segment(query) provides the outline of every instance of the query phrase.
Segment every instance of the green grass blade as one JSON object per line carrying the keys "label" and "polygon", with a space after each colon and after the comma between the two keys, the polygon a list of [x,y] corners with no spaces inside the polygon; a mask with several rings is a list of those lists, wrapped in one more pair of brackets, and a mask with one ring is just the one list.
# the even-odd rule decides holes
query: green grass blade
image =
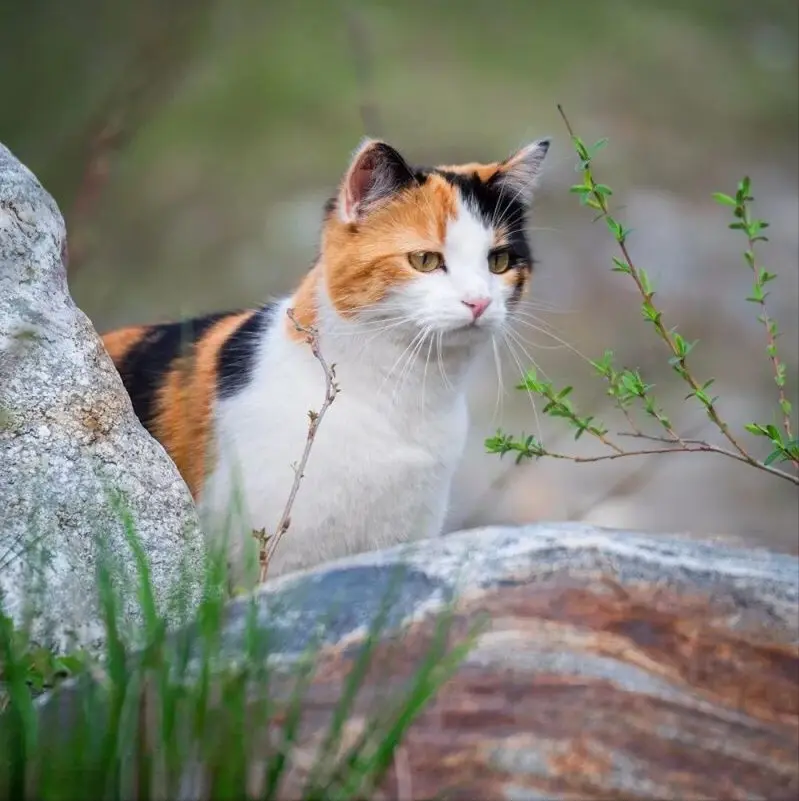
{"label": "green grass blade", "polygon": [[372,621],[355,663],[349,673],[339,700],[334,710],[328,732],[323,742],[316,762],[307,780],[304,796],[308,799],[324,798],[325,788],[320,783],[320,779],[329,768],[330,758],[337,750],[345,723],[350,718],[358,692],[363,684],[376,647],[380,641],[380,637],[386,626],[389,614],[396,599],[399,587],[405,570],[403,566],[395,570],[377,613]]}

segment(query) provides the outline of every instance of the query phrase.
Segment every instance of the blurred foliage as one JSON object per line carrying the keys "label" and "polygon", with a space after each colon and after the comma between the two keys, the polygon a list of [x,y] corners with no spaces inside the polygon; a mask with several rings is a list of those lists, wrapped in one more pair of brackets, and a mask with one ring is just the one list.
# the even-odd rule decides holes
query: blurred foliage
{"label": "blurred foliage", "polygon": [[[605,0],[601,3],[512,0],[475,1],[301,0],[294,2],[223,0],[9,0],[0,12],[0,65],[4,101],[0,106],[0,139],[36,172],[61,205],[70,227],[75,295],[100,325],[242,301],[254,292],[285,290],[313,255],[314,240],[280,243],[282,230],[268,227],[279,204],[313,191],[327,192],[364,130],[359,107],[371,100],[379,131],[418,159],[496,158],[529,137],[562,132],[555,111],[556,100],[600,120],[611,115],[638,180],[689,181],[708,164],[708,148],[720,159],[760,145],[792,151],[797,129],[797,5],[790,0],[702,0]],[[87,166],[96,161],[95,202],[85,203]],[[663,152],[663,160],[650,158],[653,149]]]}
{"label": "blurred foliage", "polygon": [[[773,382],[745,295],[747,279],[710,193],[751,174],[773,226],[767,266],[781,276],[772,297],[784,330],[781,345],[795,397],[798,280],[796,227],[799,123],[799,6],[795,0],[436,0],[68,0],[5,0],[0,6],[0,139],[36,173],[61,206],[69,229],[71,291],[98,329],[250,304],[290,289],[315,256],[321,206],[363,134],[384,136],[416,162],[496,159],[531,138],[555,135],[534,222],[539,265],[532,298],[556,309],[554,340],[537,324],[532,356],[558,380],[584,391],[592,414],[607,400],[584,384],[585,365],[566,358],[573,347],[599,359],[605,347],[658,384],[669,371],[654,340],[637,336],[641,313],[606,268],[607,243],[571,203],[573,155],[555,105],[562,102],[587,141],[610,137],[603,165],[624,217],[635,230],[632,248],[654,278],[670,319],[701,342],[696,370],[717,376],[740,424],[773,407]],[[796,500],[748,479],[727,481],[710,513],[706,493],[681,465],[646,498],[637,488],[636,502],[648,528],[714,525],[718,529],[779,535],[796,528]],[[531,421],[527,395],[510,393],[504,402],[505,426],[519,431]],[[558,479],[570,496],[591,496],[590,483],[613,472],[608,466]],[[487,420],[495,402],[494,376],[485,376],[486,412],[477,448],[496,426]],[[526,356],[503,373],[510,389],[533,362]],[[489,482],[489,463],[476,459],[474,469]],[[546,466],[535,464],[537,489]]]}

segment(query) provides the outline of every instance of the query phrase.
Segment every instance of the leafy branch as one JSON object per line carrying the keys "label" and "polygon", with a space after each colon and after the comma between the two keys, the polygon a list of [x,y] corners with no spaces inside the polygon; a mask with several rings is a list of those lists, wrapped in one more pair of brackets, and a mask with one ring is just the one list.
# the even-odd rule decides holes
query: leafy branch
{"label": "leafy branch", "polygon": [[[495,436],[486,440],[486,449],[501,456],[512,451],[518,461],[546,456],[578,462],[595,462],[625,457],[669,453],[706,452],[724,455],[799,485],[799,476],[774,466],[774,462],[789,462],[799,469],[799,440],[793,436],[790,416],[793,408],[785,394],[786,370],[777,353],[778,326],[767,312],[765,285],[777,277],[760,266],[755,255],[756,244],[767,239],[762,233],[768,226],[767,222],[752,217],[749,204],[752,200],[750,178],[742,179],[734,198],[718,192],[713,196],[718,202],[733,208],[735,220],[729,227],[746,233],[748,245],[743,257],[755,276],[749,301],[761,305],[759,319],[766,329],[768,354],[777,384],[783,431],[773,424],[749,423],[743,427],[747,432],[769,440],[773,450],[762,461],[751,454],[720,412],[717,398],[708,392],[716,379],[699,380],[693,371],[688,359],[698,342],[686,340],[675,328],[666,326],[663,312],[654,301],[655,291],[652,281],[645,269],[635,264],[626,245],[630,230],[610,212],[609,198],[614,194],[611,188],[595,179],[592,165],[595,154],[607,144],[606,138],[588,147],[574,132],[562,108],[558,106],[579,159],[577,168],[582,174],[582,182],[572,186],[569,191],[580,196],[580,203],[596,211],[595,221],[603,220],[618,245],[620,255],[612,257],[612,271],[630,276],[641,295],[641,314],[669,350],[669,366],[690,388],[685,400],[696,399],[730,447],[721,447],[703,440],[685,438],[679,434],[653,394],[654,386],[646,382],[640,371],[615,367],[613,351],[606,350],[601,358],[590,363],[608,385],[607,392],[632,429],[619,435],[657,443],[658,447],[636,450],[625,450],[608,437],[608,428],[591,417],[579,417],[569,398],[572,386],[557,390],[550,382],[540,381],[534,371],[530,371],[518,387],[537,394],[547,401],[543,413],[565,420],[575,432],[575,441],[587,432],[613,452],[590,457],[550,452],[532,435],[518,439],[499,430]],[[663,433],[659,436],[644,433],[636,424],[630,409],[638,405]]]}
{"label": "leafy branch", "polygon": [[[746,300],[760,306],[759,321],[764,325],[767,341],[766,351],[773,368],[775,382],[778,389],[778,403],[782,414],[784,431],[789,443],[793,439],[791,421],[792,405],[785,394],[786,369],[778,354],[776,341],[779,335],[777,322],[770,317],[766,304],[769,292],[765,290],[766,285],[778,277],[773,273],[769,272],[759,264],[755,251],[757,242],[765,242],[769,239],[761,233],[770,225],[766,222],[752,217],[749,205],[754,199],[751,193],[751,180],[746,176],[740,183],[734,198],[720,192],[714,193],[714,199],[720,204],[732,207],[735,221],[729,224],[730,229],[743,231],[747,238],[748,249],[744,252],[744,259],[754,275],[751,293]],[[778,439],[768,427],[751,424],[746,428],[753,434],[767,437],[772,440]]]}
{"label": "leafy branch", "polygon": [[290,527],[292,509],[301,484],[313,444],[320,424],[340,390],[335,378],[335,364],[328,365],[321,352],[319,341],[318,330],[312,326],[304,326],[296,319],[293,308],[289,308],[286,313],[298,333],[302,333],[314,356],[320,362],[325,378],[325,395],[324,400],[318,412],[308,410],[309,423],[305,446],[299,462],[293,466],[294,478],[287,501],[274,533],[267,533],[265,529],[256,530],[252,533],[260,544],[259,559],[260,570],[259,581],[264,582],[267,577],[269,564],[282,537]]}

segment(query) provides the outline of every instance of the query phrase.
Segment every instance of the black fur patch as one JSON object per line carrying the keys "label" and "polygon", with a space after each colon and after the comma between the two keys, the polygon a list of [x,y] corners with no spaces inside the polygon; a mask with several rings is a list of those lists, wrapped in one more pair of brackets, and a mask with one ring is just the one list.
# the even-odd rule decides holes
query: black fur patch
{"label": "black fur patch", "polygon": [[443,170],[434,171],[459,189],[465,202],[489,224],[501,223],[509,231],[508,244],[516,260],[532,269],[533,259],[530,246],[525,232],[526,224],[526,206],[511,193],[492,183],[482,181],[476,173],[470,174],[455,173]]}
{"label": "black fur patch", "polygon": [[154,415],[155,397],[175,359],[184,354],[218,321],[226,317],[231,313],[216,313],[183,321],[151,326],[142,340],[131,349],[117,367],[131,400],[135,413],[144,426],[149,429]]}
{"label": "black fur patch", "polygon": [[266,329],[274,316],[275,304],[266,304],[241,324],[226,341],[220,350],[218,358],[218,393],[220,398],[230,398],[248,385],[254,368],[257,347],[260,341],[260,336]]}

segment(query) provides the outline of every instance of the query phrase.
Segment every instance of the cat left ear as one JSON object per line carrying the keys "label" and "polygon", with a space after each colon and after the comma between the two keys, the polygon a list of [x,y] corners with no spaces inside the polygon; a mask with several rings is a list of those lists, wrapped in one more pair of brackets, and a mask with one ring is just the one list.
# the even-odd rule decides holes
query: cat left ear
{"label": "cat left ear", "polygon": [[389,197],[415,180],[413,171],[398,151],[386,143],[381,141],[366,139],[355,153],[342,183],[337,206],[339,215],[343,222],[350,223],[357,222],[366,210],[374,204]]}
{"label": "cat left ear", "polygon": [[542,138],[523,147],[502,162],[494,176],[493,180],[504,187],[506,194],[517,199],[527,207],[531,204],[534,192],[539,182],[543,163],[549,149],[551,140],[547,138]]}

